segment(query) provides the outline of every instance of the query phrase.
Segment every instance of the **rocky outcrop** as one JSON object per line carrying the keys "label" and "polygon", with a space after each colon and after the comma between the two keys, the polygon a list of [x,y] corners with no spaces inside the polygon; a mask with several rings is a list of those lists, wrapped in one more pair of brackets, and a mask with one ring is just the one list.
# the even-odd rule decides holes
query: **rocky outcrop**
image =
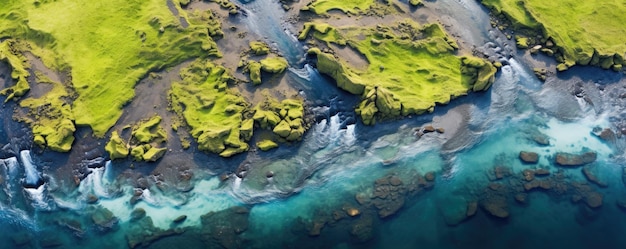
{"label": "rocky outcrop", "polygon": [[594,162],[596,160],[597,156],[596,152],[590,151],[580,154],[576,154],[560,152],[555,154],[555,160],[558,166],[580,166]]}
{"label": "rocky outcrop", "polygon": [[108,143],[106,144],[105,149],[109,154],[111,159],[113,160],[118,159],[125,158],[128,156],[129,152],[129,147],[125,141],[121,138],[117,132],[118,131],[113,131],[110,139]]}

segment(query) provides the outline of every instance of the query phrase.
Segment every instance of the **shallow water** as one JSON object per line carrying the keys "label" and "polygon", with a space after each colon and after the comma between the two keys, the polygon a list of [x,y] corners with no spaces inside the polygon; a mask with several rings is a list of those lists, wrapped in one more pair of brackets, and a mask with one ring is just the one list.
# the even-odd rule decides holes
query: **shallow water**
{"label": "shallow water", "polygon": [[[434,113],[369,127],[356,121],[352,108],[356,99],[340,91],[308,65],[291,68],[287,74],[308,99],[316,120],[301,143],[266,152],[257,152],[229,160],[212,157],[198,157],[202,163],[192,180],[193,188],[174,190],[156,176],[148,176],[147,187],[137,189],[134,176],[122,173],[127,164],[108,161],[98,168],[83,167],[86,177],[68,191],[66,177],[55,174],[54,167],[20,145],[12,145],[8,135],[0,140],[9,144],[15,156],[0,160],[0,225],[3,248],[38,248],[59,246],[63,248],[125,248],[138,241],[151,248],[199,248],[212,247],[278,248],[595,248],[600,247],[615,248],[626,245],[626,213],[615,204],[626,199],[623,176],[624,138],[604,140],[593,134],[594,128],[615,128],[624,107],[607,93],[626,85],[622,75],[595,69],[581,71],[581,76],[567,76],[544,83],[537,81],[523,60],[512,58],[502,69],[489,92],[470,95],[438,108]],[[248,12],[247,23],[267,37],[296,66],[305,52],[280,25],[282,12],[273,0],[257,0],[243,5]],[[555,164],[556,152],[580,153],[593,150],[598,158],[587,167],[604,185],[588,181],[580,167],[562,167]],[[489,20],[474,1],[441,1],[440,12],[468,17],[479,29]],[[534,175],[536,181],[550,181],[550,188],[525,190],[523,171],[529,169],[546,169],[551,176]],[[467,125],[449,125],[444,134],[430,133],[418,138],[414,129],[436,120],[435,124],[460,123],[464,118]],[[466,33],[479,46],[489,41],[502,45],[492,31]],[[592,104],[571,94],[572,78],[580,82],[593,100]],[[232,174],[224,181],[220,180],[221,164],[231,171],[241,165],[246,169],[244,179]],[[538,164],[523,164],[519,158],[520,151],[537,152]],[[508,218],[498,218],[490,214],[488,206],[493,204],[506,210]],[[602,194],[601,207],[590,208],[591,193]],[[473,202],[477,212],[469,218],[467,213]],[[147,216],[142,218],[132,212],[142,208]],[[26,187],[42,178],[44,185]],[[434,181],[424,180],[429,172],[434,174]],[[544,138],[548,144],[538,144],[536,137]],[[599,81],[609,90],[597,90]]]}

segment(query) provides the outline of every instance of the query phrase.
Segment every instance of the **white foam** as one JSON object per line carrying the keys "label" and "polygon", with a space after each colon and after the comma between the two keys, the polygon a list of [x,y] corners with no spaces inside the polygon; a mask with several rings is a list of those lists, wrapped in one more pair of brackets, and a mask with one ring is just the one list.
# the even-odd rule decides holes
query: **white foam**
{"label": "white foam", "polygon": [[25,182],[30,185],[35,185],[41,180],[41,176],[40,176],[36,166],[33,162],[29,150],[25,150],[20,152],[20,158],[24,167],[26,177]]}
{"label": "white foam", "polygon": [[46,188],[46,184],[44,184],[36,188],[24,188],[24,190],[27,194],[28,197],[31,201],[31,205],[37,209],[46,210],[47,210],[51,209],[50,205],[47,201],[47,198],[45,192]]}

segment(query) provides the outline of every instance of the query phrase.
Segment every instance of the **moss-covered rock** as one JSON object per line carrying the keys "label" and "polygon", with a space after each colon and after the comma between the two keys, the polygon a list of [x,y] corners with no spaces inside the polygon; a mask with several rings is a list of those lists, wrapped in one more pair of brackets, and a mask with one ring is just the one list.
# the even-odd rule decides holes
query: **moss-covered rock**
{"label": "moss-covered rock", "polygon": [[133,138],[139,143],[149,143],[154,141],[158,143],[166,140],[167,135],[164,129],[159,125],[162,119],[159,115],[155,115],[148,120],[141,122],[133,128],[132,134]]}
{"label": "moss-covered rock", "polygon": [[105,149],[109,154],[109,155],[112,160],[125,158],[128,156],[129,152],[129,147],[126,142],[121,138],[117,132],[118,131],[113,131],[111,135],[111,137],[108,143],[106,144]]}
{"label": "moss-covered rock", "polygon": [[267,151],[278,147],[278,144],[273,141],[268,139],[264,139],[256,143],[256,144],[259,149],[263,151]]}
{"label": "moss-covered rock", "polygon": [[[248,147],[246,142],[252,134],[248,122],[245,128],[246,132],[241,132],[244,120],[244,114],[247,110],[249,105],[245,100],[236,90],[224,87],[232,78],[224,68],[207,61],[197,60],[181,71],[182,82],[173,83],[170,93],[170,101],[173,109],[191,128],[191,136],[197,139],[199,150],[215,153],[224,156],[229,156],[246,151]],[[211,96],[211,105],[206,107],[201,99]]]}
{"label": "moss-covered rock", "polygon": [[287,121],[283,120],[277,124],[273,129],[273,132],[278,135],[284,138],[288,137],[290,135],[291,131],[291,127],[289,123]]}
{"label": "moss-covered rock", "polygon": [[260,61],[262,70],[269,73],[281,73],[288,67],[288,63],[286,59],[282,57],[270,57]]}
{"label": "moss-covered rock", "polygon": [[242,122],[242,123],[240,131],[241,137],[246,141],[250,140],[252,138],[254,126],[254,119],[247,119]]}
{"label": "moss-covered rock", "polygon": [[249,73],[250,79],[253,84],[257,85],[262,83],[261,76],[261,67],[262,67],[261,63],[254,61],[249,61],[247,67],[247,69]]}
{"label": "moss-covered rock", "polygon": [[270,51],[270,50],[269,46],[265,43],[261,41],[251,41],[249,44],[251,51],[254,55],[265,55],[269,53]]}
{"label": "moss-covered rock", "polygon": [[144,161],[151,162],[157,161],[159,159],[166,153],[167,149],[165,148],[160,148],[152,147],[143,154],[142,158]]}
{"label": "moss-covered rock", "polygon": [[[145,146],[135,146],[131,148],[130,155],[135,159],[133,160],[139,161],[143,160],[143,155],[144,155],[146,150],[145,147]],[[151,147],[152,146],[148,145],[146,146]]]}
{"label": "moss-covered rock", "polygon": [[479,58],[466,56],[461,58],[462,67],[461,71],[464,75],[468,84],[473,84],[472,91],[484,91],[488,89],[495,80],[495,74],[498,69],[489,62]]}

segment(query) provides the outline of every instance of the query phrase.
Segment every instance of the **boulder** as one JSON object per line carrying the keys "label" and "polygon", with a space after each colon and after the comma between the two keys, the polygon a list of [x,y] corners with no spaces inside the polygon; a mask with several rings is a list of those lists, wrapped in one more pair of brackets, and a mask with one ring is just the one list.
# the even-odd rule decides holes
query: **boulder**
{"label": "boulder", "polygon": [[288,67],[288,63],[286,59],[281,57],[270,57],[260,61],[261,69],[266,72],[271,73],[281,73]]}
{"label": "boulder", "polygon": [[287,121],[283,120],[274,127],[273,132],[281,137],[285,138],[289,136],[291,132],[291,128],[289,123]]}
{"label": "boulder", "polygon": [[159,148],[153,147],[144,153],[142,157],[144,161],[151,162],[157,161],[159,159],[164,155],[167,150],[167,148]]}
{"label": "boulder", "polygon": [[555,157],[557,165],[564,166],[581,166],[590,163],[594,162],[596,160],[597,156],[596,152],[591,151],[580,154],[565,153],[563,152],[556,153]]}
{"label": "boulder", "polygon": [[519,154],[519,156],[520,160],[524,163],[531,164],[536,164],[538,161],[538,154],[534,152],[521,151]]}
{"label": "boulder", "polygon": [[259,41],[251,41],[249,44],[251,51],[254,55],[264,55],[269,53],[270,52],[270,48],[269,47],[266,43]]}
{"label": "boulder", "polygon": [[274,142],[273,141],[268,139],[264,139],[256,143],[257,147],[261,150],[263,151],[267,151],[274,148],[278,147],[278,144]]}
{"label": "boulder", "polygon": [[129,147],[125,141],[121,138],[117,132],[118,131],[113,131],[111,135],[111,137],[108,143],[106,144],[105,149],[109,154],[111,159],[113,160],[118,159],[125,158],[128,156],[129,152]]}

